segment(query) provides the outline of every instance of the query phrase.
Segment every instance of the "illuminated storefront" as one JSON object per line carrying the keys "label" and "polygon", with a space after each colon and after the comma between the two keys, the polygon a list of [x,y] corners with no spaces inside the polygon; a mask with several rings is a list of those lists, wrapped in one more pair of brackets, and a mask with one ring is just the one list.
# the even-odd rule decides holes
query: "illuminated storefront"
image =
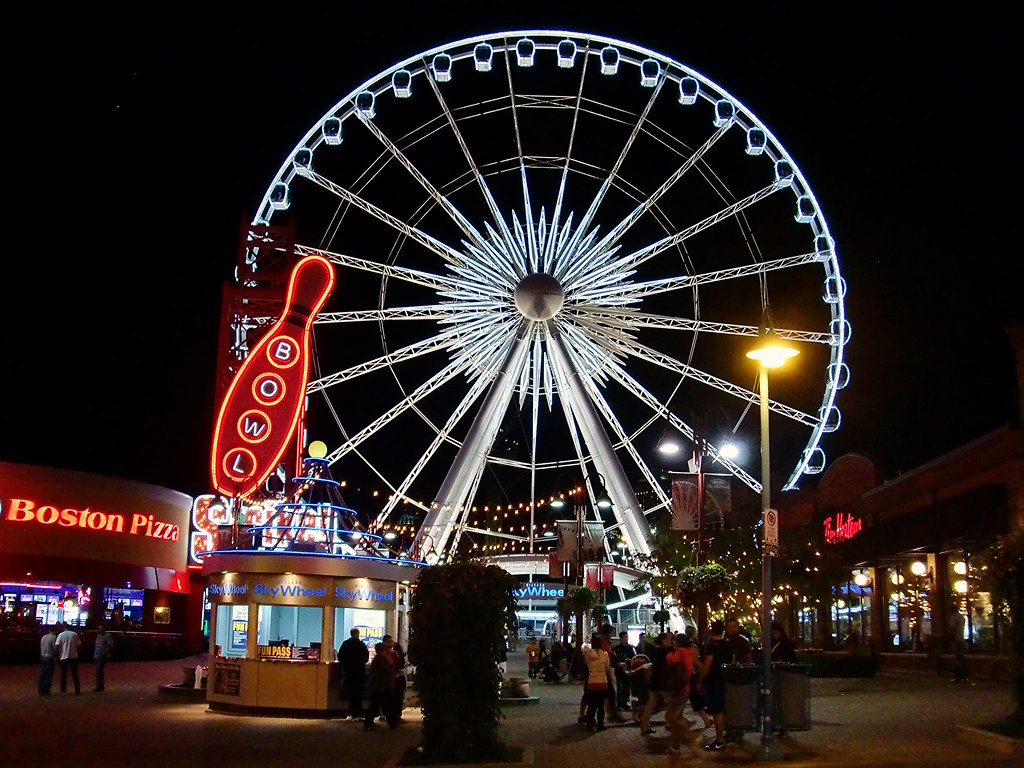
{"label": "illuminated storefront", "polygon": [[191,497],[165,488],[121,479],[45,467],[0,463],[0,632],[35,639],[43,626],[62,621],[82,629],[87,645],[97,624],[106,623],[112,631],[133,636],[125,645],[143,657],[158,646],[161,654],[190,652],[186,629],[190,590],[186,564]]}
{"label": "illuminated storefront", "polygon": [[218,551],[205,556],[203,571],[208,580],[208,597],[212,605],[208,697],[211,709],[242,712],[285,711],[306,714],[330,714],[347,708],[347,701],[340,700],[340,671],[334,653],[355,627],[373,655],[375,645],[387,633],[398,639],[407,634],[406,612],[411,584],[419,569],[407,563],[362,557],[337,557],[286,551],[253,553]]}

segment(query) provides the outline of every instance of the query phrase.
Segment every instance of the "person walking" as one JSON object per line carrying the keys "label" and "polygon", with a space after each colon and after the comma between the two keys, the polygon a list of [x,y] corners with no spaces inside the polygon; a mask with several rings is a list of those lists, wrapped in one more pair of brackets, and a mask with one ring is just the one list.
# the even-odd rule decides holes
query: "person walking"
{"label": "person walking", "polygon": [[725,624],[720,620],[714,620],[711,625],[709,635],[706,642],[697,682],[697,688],[702,693],[706,712],[712,717],[715,730],[715,739],[703,747],[708,751],[717,751],[726,747],[726,740],[724,723],[725,689],[724,665],[729,660],[731,652],[729,644],[725,637]]}
{"label": "person walking", "polygon": [[105,667],[109,659],[114,643],[114,639],[106,630],[105,625],[100,623],[94,645],[94,656],[95,686],[92,692],[103,692],[105,689]]}
{"label": "person walking", "polygon": [[674,638],[671,632],[666,631],[659,635],[658,644],[652,651],[650,655],[652,665],[649,692],[646,703],[640,716],[640,726],[642,735],[652,735],[656,730],[650,726],[651,718],[655,711],[666,708],[668,703],[668,693],[665,680],[666,672],[667,656],[674,648]]}
{"label": "person walking", "polygon": [[55,646],[59,625],[50,627],[40,640],[40,670],[38,682],[38,693],[42,696],[50,696],[55,665]]}
{"label": "person walking", "polygon": [[375,729],[374,720],[381,713],[386,719],[390,728],[397,727],[397,719],[393,702],[396,676],[397,672],[397,655],[384,643],[376,643],[374,656],[370,663],[369,681],[370,703],[365,715],[363,727],[364,731],[370,731]]}
{"label": "person walking", "polygon": [[683,711],[688,700],[694,665],[691,639],[685,634],[681,633],[674,636],[674,648],[667,654],[664,681],[664,685],[668,698],[666,713],[666,726],[671,736],[667,754],[678,754],[688,729],[683,715]]}
{"label": "person walking", "polygon": [[62,695],[67,693],[67,676],[70,669],[73,682],[75,695],[80,694],[80,683],[78,667],[78,651],[82,641],[79,636],[69,625],[65,625],[64,629],[56,638],[55,645],[61,669],[60,688]]}
{"label": "person walking", "polygon": [[343,641],[338,650],[338,659],[343,671],[342,689],[347,694],[348,706],[348,718],[357,719],[363,717],[363,703],[365,688],[365,677],[366,665],[369,660],[369,650],[365,644],[360,638],[360,630],[353,627],[350,631],[350,637]]}
{"label": "person walking", "polygon": [[601,638],[600,634],[594,634],[591,639],[591,646],[585,653],[585,658],[587,673],[584,691],[584,696],[587,704],[585,716],[586,727],[590,731],[601,731],[605,729],[605,702],[612,675],[610,656],[601,646]]}
{"label": "person walking", "polygon": [[636,653],[635,648],[628,643],[628,633],[624,631],[619,633],[619,641],[617,645],[613,646],[612,655],[614,665],[616,689],[616,703],[619,711],[630,711],[630,701],[631,687],[629,674],[630,664]]}

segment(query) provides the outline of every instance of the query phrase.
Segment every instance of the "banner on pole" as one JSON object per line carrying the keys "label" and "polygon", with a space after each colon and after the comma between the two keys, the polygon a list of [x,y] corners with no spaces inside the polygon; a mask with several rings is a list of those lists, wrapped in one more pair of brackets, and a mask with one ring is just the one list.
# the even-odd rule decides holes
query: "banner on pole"
{"label": "banner on pole", "polygon": [[577,544],[580,548],[580,562],[599,561],[603,559],[604,525],[599,521],[585,521],[582,538],[578,538],[576,521],[557,521],[558,545],[557,551],[559,559],[564,562],[575,563],[577,558]]}
{"label": "banner on pole", "polygon": [[[672,472],[672,528],[676,530],[695,531],[698,527],[698,486],[696,473],[684,473]],[[731,513],[731,474],[703,474],[704,483],[704,531],[723,529],[725,516]]]}

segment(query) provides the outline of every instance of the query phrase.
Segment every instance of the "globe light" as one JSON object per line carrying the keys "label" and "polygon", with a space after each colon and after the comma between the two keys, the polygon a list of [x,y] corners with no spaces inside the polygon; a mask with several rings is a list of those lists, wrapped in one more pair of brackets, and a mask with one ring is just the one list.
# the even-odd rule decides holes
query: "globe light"
{"label": "globe light", "polygon": [[862,572],[857,572],[854,577],[854,582],[857,586],[862,587],[866,587],[871,581],[870,577],[866,574]]}
{"label": "globe light", "polygon": [[328,451],[327,446],[323,441],[317,440],[310,443],[307,449],[307,452],[310,458],[320,459],[326,456]]}
{"label": "globe light", "polygon": [[919,577],[924,575],[927,571],[927,567],[925,563],[920,561],[915,561],[911,566],[911,571],[914,575]]}
{"label": "globe light", "polygon": [[958,575],[967,575],[967,563],[963,561],[959,561],[954,564],[954,572]]}
{"label": "globe light", "polygon": [[955,591],[961,594],[966,594],[968,590],[968,585],[966,580],[957,580],[954,584]]}
{"label": "globe light", "polygon": [[719,455],[724,458],[731,460],[736,458],[740,455],[740,450],[737,444],[728,440],[720,446]]}

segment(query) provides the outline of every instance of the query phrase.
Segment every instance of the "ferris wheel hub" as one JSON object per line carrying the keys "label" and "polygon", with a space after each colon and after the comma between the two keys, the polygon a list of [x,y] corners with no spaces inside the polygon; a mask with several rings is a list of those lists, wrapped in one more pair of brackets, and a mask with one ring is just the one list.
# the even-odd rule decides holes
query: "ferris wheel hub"
{"label": "ferris wheel hub", "polygon": [[541,321],[553,318],[562,308],[564,301],[564,291],[557,279],[550,275],[542,273],[533,273],[522,279],[516,288],[514,295],[516,307],[522,315],[531,320]]}

